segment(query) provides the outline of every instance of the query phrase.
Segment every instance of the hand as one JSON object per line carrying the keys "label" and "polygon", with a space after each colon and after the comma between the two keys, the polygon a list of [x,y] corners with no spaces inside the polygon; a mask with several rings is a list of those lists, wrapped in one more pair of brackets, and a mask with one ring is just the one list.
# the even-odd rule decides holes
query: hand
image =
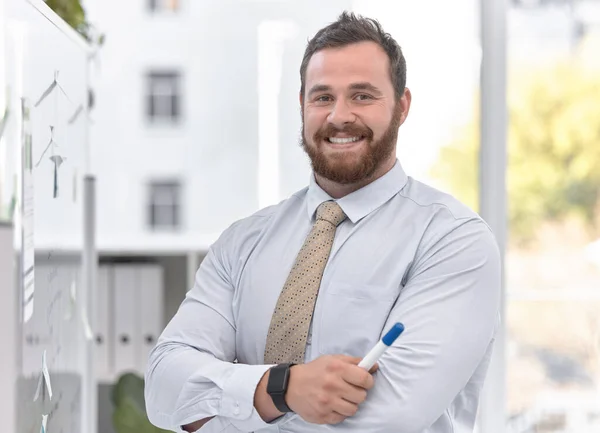
{"label": "hand", "polygon": [[377,364],[368,372],[357,366],[361,359],[342,355],[326,355],[306,364],[293,366],[290,371],[290,377],[286,397],[286,404],[305,421],[316,424],[337,424],[356,413],[360,404],[366,399],[367,391],[373,387],[374,379],[372,375],[378,368]]}

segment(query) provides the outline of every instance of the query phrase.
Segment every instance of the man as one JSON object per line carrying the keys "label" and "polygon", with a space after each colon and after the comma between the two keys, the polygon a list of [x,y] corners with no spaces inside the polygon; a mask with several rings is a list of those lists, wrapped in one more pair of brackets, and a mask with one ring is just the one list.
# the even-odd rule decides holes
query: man
{"label": "man", "polygon": [[[308,44],[301,69],[302,146],[310,158],[314,174],[309,186],[281,203],[231,225],[211,248],[196,275],[196,282],[151,354],[146,379],[146,399],[149,418],[155,425],[180,432],[306,432],[335,430],[342,432],[446,433],[472,431],[499,317],[500,293],[500,261],[497,246],[487,225],[477,215],[451,197],[407,177],[395,156],[398,131],[409,111],[412,93],[405,87],[406,67],[400,47],[375,21],[344,12],[337,21],[319,31]],[[369,372],[356,365],[395,322],[402,322],[407,329]]]}

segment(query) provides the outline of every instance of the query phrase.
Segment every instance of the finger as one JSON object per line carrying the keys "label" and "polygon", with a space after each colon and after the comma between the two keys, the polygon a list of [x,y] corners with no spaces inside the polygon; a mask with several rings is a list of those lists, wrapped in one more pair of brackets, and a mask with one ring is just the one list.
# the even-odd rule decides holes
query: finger
{"label": "finger", "polygon": [[338,424],[345,420],[347,417],[335,412],[330,413],[325,419],[325,424],[333,425]]}
{"label": "finger", "polygon": [[379,369],[379,367],[378,363],[375,363],[371,368],[369,371],[369,373],[373,374],[374,373]]}
{"label": "finger", "polygon": [[365,401],[367,395],[367,391],[363,388],[344,382],[340,388],[340,396],[351,403],[356,404],[360,404]]}
{"label": "finger", "polygon": [[348,383],[367,390],[372,388],[374,381],[373,376],[368,372],[361,368],[357,366],[348,366],[348,368],[343,369],[342,374],[342,379]]}
{"label": "finger", "polygon": [[352,416],[356,413],[358,409],[358,405],[350,402],[346,400],[340,398],[335,401],[332,405],[332,411],[346,418]]}

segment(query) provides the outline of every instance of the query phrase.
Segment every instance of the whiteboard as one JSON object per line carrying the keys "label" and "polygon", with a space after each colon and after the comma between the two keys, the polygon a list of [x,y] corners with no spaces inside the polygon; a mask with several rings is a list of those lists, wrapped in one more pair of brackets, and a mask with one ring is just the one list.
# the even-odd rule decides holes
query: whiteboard
{"label": "whiteboard", "polygon": [[12,112],[5,129],[5,167],[11,166],[17,175],[14,186],[18,203],[14,219],[14,245],[17,261],[18,322],[16,328],[16,343],[15,431],[19,433],[39,433],[43,422],[47,433],[80,433],[88,430],[87,403],[91,390],[86,388],[91,373],[88,360],[91,335],[87,321],[85,296],[87,279],[84,275],[84,212],[83,181],[88,165],[87,132],[88,76],[89,46],[40,0],[4,0],[4,78],[1,83]]}

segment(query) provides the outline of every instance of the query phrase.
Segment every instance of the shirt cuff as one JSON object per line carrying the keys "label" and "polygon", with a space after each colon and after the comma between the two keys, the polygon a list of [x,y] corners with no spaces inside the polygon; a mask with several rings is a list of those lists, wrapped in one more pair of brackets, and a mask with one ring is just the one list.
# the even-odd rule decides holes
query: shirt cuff
{"label": "shirt cuff", "polygon": [[220,415],[229,419],[235,427],[243,431],[251,432],[271,425],[263,420],[254,406],[254,398],[256,389],[261,379],[264,375],[273,365],[237,365],[233,373],[224,384],[221,402]]}

